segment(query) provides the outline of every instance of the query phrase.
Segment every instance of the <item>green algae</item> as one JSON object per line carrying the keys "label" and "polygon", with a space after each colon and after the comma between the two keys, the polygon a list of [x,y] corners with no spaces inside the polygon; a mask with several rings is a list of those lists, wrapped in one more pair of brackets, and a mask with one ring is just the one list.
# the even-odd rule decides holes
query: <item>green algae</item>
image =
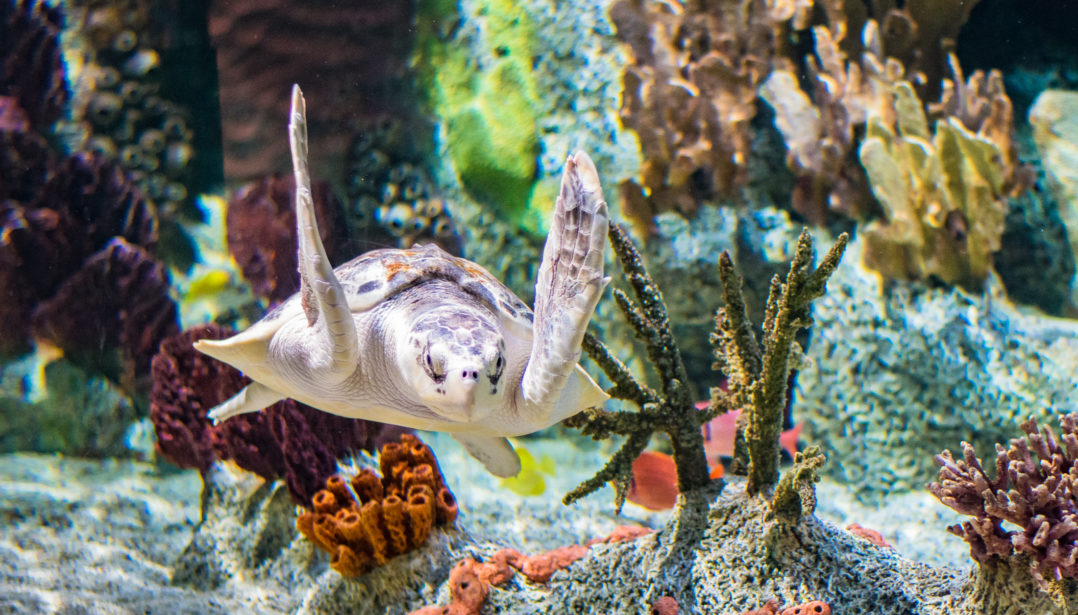
{"label": "green algae", "polygon": [[447,149],[462,185],[472,198],[496,210],[501,217],[531,230],[538,230],[535,215],[529,215],[530,204],[538,170],[537,163],[539,152],[536,85],[531,73],[534,54],[534,23],[515,0],[480,0],[470,4],[469,20],[480,25],[475,31],[460,32],[461,5],[445,0],[421,0],[419,10],[416,51],[413,63],[426,104],[434,114],[444,119],[444,136]]}

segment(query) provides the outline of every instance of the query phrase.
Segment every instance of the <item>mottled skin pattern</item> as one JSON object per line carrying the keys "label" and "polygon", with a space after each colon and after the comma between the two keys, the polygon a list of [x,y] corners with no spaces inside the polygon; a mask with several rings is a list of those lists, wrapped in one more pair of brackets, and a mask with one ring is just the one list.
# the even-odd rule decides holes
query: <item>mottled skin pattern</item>
{"label": "mottled skin pattern", "polygon": [[533,433],[606,399],[606,395],[578,364],[581,340],[599,297],[609,280],[602,273],[608,218],[594,166],[583,152],[569,157],[536,284],[536,313],[493,276],[474,262],[451,256],[435,245],[369,252],[333,269],[326,258],[313,212],[306,161],[306,139],[303,98],[295,88],[290,128],[297,189],[296,200],[301,290],[242,333],[223,341],[201,340],[195,347],[244,371],[255,382],[210,412],[211,419],[224,420],[239,413],[256,411],[286,396],[327,412],[415,428],[449,432],[494,474],[508,477],[519,472],[520,461],[505,437]]}

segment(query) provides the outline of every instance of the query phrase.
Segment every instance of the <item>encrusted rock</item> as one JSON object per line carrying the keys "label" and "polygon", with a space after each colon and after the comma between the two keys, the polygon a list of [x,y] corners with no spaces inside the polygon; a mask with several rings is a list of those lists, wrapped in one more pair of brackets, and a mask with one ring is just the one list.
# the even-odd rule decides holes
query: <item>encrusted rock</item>
{"label": "encrusted rock", "polygon": [[965,440],[984,451],[1014,435],[1027,418],[1078,410],[1078,385],[1072,377],[1078,367],[1078,323],[1015,309],[996,287],[989,287],[986,296],[971,296],[958,289],[927,289],[919,285],[898,283],[888,286],[861,265],[858,241],[829,282],[829,293],[814,304],[812,333],[807,355],[811,363],[798,373],[793,405],[799,419],[806,420],[806,438],[820,446],[829,458],[840,461],[823,467],[823,473],[858,490],[863,498],[877,499],[894,490],[920,489],[935,475],[934,455]]}

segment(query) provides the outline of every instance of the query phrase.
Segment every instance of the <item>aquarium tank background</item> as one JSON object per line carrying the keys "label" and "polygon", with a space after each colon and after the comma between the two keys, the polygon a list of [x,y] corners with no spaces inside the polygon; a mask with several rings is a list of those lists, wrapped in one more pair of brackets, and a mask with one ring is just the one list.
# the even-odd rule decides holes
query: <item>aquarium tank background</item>
{"label": "aquarium tank background", "polygon": [[1007,0],[272,0],[0,0],[0,613],[208,613],[400,614],[586,613],[766,615],[880,614],[1063,615],[1078,611],[1078,3]]}

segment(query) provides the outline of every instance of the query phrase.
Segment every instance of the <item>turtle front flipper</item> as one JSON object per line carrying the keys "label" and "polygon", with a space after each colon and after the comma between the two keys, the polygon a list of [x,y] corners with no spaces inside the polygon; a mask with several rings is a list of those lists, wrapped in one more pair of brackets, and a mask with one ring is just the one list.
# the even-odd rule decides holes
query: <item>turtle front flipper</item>
{"label": "turtle front flipper", "polygon": [[285,396],[257,382],[252,382],[235,395],[224,402],[216,406],[208,413],[208,417],[216,424],[229,418],[240,414],[258,411],[284,398]]}
{"label": "turtle front flipper", "polygon": [[353,375],[358,364],[359,349],[357,334],[345,293],[334,273],[321,240],[314,209],[308,165],[308,146],[305,101],[298,85],[293,85],[292,106],[289,125],[289,133],[296,188],[296,211],[298,250],[298,265],[301,281],[301,301],[309,326],[322,328],[318,334],[329,353],[312,353],[312,360],[317,362],[307,367],[318,373],[320,382],[338,383]]}
{"label": "turtle front flipper", "polygon": [[506,438],[465,433],[452,433],[451,436],[465,448],[471,456],[480,461],[491,474],[503,478],[515,477],[521,471],[521,463],[520,458]]}
{"label": "turtle front flipper", "polygon": [[549,424],[577,413],[606,395],[585,375],[583,385],[597,389],[570,396],[561,396],[568,380],[578,368],[582,339],[600,296],[611,278],[604,276],[604,255],[607,239],[609,218],[595,166],[586,154],[578,152],[568,158],[536,282],[533,340],[530,356],[522,381],[521,391],[522,411],[528,420]]}

